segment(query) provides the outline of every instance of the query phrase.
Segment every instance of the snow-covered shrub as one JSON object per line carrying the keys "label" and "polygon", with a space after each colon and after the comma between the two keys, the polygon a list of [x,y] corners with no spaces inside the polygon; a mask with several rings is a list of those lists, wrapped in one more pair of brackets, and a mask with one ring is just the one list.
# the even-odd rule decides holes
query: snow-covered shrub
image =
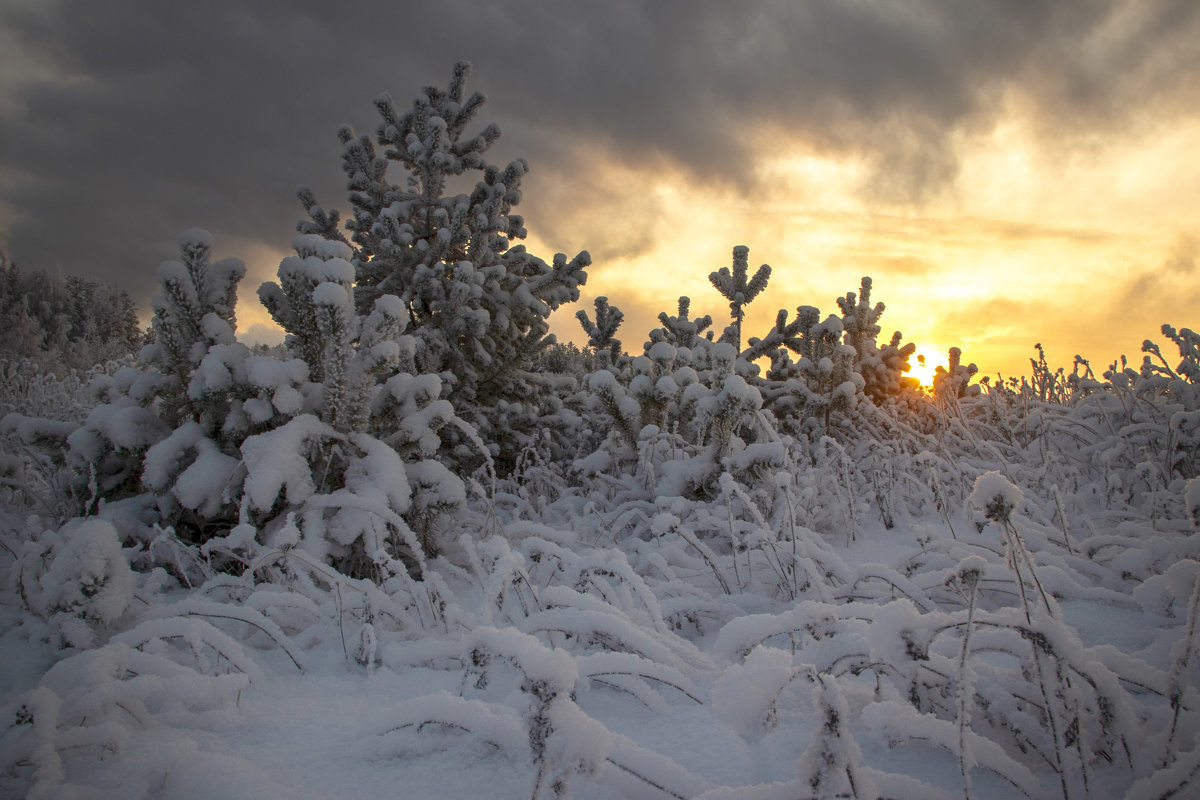
{"label": "snow-covered shrub", "polygon": [[[255,353],[235,339],[234,298],[241,262],[230,260],[209,264],[211,237],[195,229],[180,236],[182,263],[168,262],[159,269],[162,292],[156,299],[155,342],[143,350],[141,367],[123,369],[94,383],[101,399],[83,425],[67,434],[60,423],[52,432],[66,443],[66,459],[87,491],[86,511],[97,512],[101,503],[148,492],[160,516],[141,537],[145,545],[165,540],[172,550],[234,537],[238,546],[207,548],[204,556],[217,569],[242,569],[290,513],[302,517],[315,558],[332,560],[355,574],[374,574],[384,562],[384,541],[392,540],[389,559],[407,558],[414,567],[424,555],[436,553],[443,520],[462,505],[464,484],[435,460],[444,428],[462,424],[443,394],[439,376],[413,374],[415,342],[403,333],[408,320],[402,303],[394,295],[379,295],[366,315],[357,314],[351,295],[355,278],[348,246],[311,235],[296,238],[297,256],[284,259],[279,270],[281,284],[265,284],[260,293],[271,314],[289,331],[287,346],[294,357]],[[13,430],[30,440],[50,424],[14,421]],[[171,567],[185,579],[187,571],[174,559]]]}
{"label": "snow-covered shrub", "polygon": [[157,387],[156,398],[161,405],[161,417],[170,425],[187,417],[198,418],[217,410],[194,395],[191,384],[198,368],[214,346],[234,344],[236,325],[235,308],[238,284],[245,273],[245,265],[238,259],[230,258],[210,262],[213,238],[206,230],[189,229],[178,236],[181,261],[166,261],[157,268],[160,291],[151,302],[155,313],[152,323],[154,341],[140,354],[143,361],[156,367],[165,378]]}
{"label": "snow-covered shrub", "polygon": [[[0,790],[7,796],[39,799],[105,796],[135,798],[149,797],[151,785],[169,792],[184,788],[172,778],[202,764],[218,773],[227,769],[246,776],[246,762],[227,757],[205,756],[190,732],[179,727],[195,725],[198,718],[230,713],[249,681],[243,672],[209,675],[183,666],[162,655],[141,650],[124,643],[114,643],[79,653],[52,666],[35,688],[16,697],[0,711],[12,722],[0,733]],[[96,759],[107,764],[105,769],[95,769]]]}
{"label": "snow-covered shrub", "polygon": [[1200,472],[1200,335],[1187,328],[1180,329],[1164,324],[1161,332],[1177,346],[1181,360],[1173,369],[1156,343],[1146,339],[1141,349],[1146,353],[1134,392],[1139,397],[1152,403],[1158,413],[1150,415],[1157,428],[1166,420],[1166,430],[1153,430],[1161,439],[1155,450],[1165,453],[1168,466],[1164,480],[1196,477]]}
{"label": "snow-covered shrub", "polygon": [[98,518],[71,521],[58,530],[48,530],[24,545],[17,567],[18,592],[29,609],[47,621],[66,645],[81,648],[91,647],[95,641],[97,629],[111,629],[132,603],[134,579],[128,562],[122,552],[118,534],[111,524]]}
{"label": "snow-covered shrub", "polygon": [[121,359],[96,364],[82,370],[71,370],[62,375],[41,370],[36,362],[26,359],[0,359],[0,418],[10,413],[19,413],[34,417],[81,422],[85,418],[91,403],[89,384],[96,375],[104,373],[110,374],[133,359],[131,355]]}
{"label": "snow-covered shrub", "polygon": [[66,440],[78,427],[78,422],[32,417],[14,411],[5,415],[0,421],[0,485],[14,505],[31,506],[59,522],[81,509],[83,492],[76,475],[66,467]]}
{"label": "snow-covered shrub", "polygon": [[[92,390],[97,402],[82,425],[67,438],[67,461],[89,493],[86,510],[95,511],[101,501],[111,501],[140,493],[146,453],[178,427],[193,423],[213,445],[204,454],[220,451],[228,456],[235,452],[244,431],[229,428],[230,400],[237,391],[228,373],[249,356],[249,350],[234,340],[236,289],[245,268],[241,261],[233,258],[210,263],[212,236],[195,228],[179,235],[180,261],[165,261],[159,268],[160,293],[154,297],[153,341],[140,352],[139,365],[93,379]],[[164,490],[193,460],[174,458],[175,473],[149,475]],[[197,447],[198,436],[191,436],[193,458],[203,453]]]}
{"label": "snow-covered shrub", "polygon": [[782,461],[782,452],[760,441],[772,434],[760,418],[761,395],[737,370],[736,351],[729,343],[700,340],[694,349],[674,346],[662,340],[648,343],[646,355],[622,360],[619,370],[601,369],[589,376],[585,385],[588,414],[607,420],[607,436],[596,453],[578,462],[583,471],[636,471],[648,486],[663,495],[714,496],[719,475],[730,471],[742,480]]}
{"label": "snow-covered shrub", "polygon": [[[293,245],[299,255],[284,259],[279,268],[280,283],[265,283],[258,292],[277,322],[289,333],[285,345],[302,358],[311,381],[305,388],[320,419],[297,417],[287,424],[297,431],[281,439],[283,428],[260,436],[242,448],[247,468],[247,492],[254,486],[251,510],[277,514],[276,498],[281,490],[261,491],[259,486],[288,486],[283,503],[296,509],[312,496],[342,490],[379,495],[369,500],[393,516],[405,514],[421,535],[420,551],[431,556],[439,549],[436,535],[439,516],[453,512],[464,500],[464,484],[433,458],[442,444],[441,432],[463,424],[443,395],[440,376],[415,373],[416,340],[406,333],[409,318],[400,299],[390,294],[378,294],[367,315],[357,315],[353,301],[354,273],[349,245],[310,234],[297,237]],[[348,533],[364,524],[331,521],[330,533],[345,546],[366,532]],[[380,519],[370,523],[390,531],[386,536],[412,537],[407,523],[398,531],[395,520]],[[359,570],[381,557],[380,545],[367,545]],[[271,471],[287,469],[288,458],[295,463],[291,472],[278,477]]]}
{"label": "snow-covered shrub", "polygon": [[[597,300],[597,323],[582,310],[578,315],[594,346],[611,350],[602,374],[592,374],[585,383],[586,410],[607,420],[607,442],[597,454],[579,462],[585,473],[637,471],[644,483],[667,495],[712,496],[715,479],[727,472],[750,487],[761,476],[788,463],[784,436],[816,445],[824,435],[849,438],[864,428],[872,403],[889,404],[914,385],[902,377],[914,345],[901,345],[899,333],[881,349],[876,341],[883,304],[870,305],[871,279],[864,278],[859,299],[853,292],[838,300],[844,317],[830,316],[822,322],[816,307],[801,306],[791,323],[781,310],[772,329],[763,337],[751,337],[745,349],[739,350],[746,305],[764,289],[771,273],[767,264],[748,277],[748,249],[735,247],[732,266],[710,274],[712,285],[730,302],[732,322],[718,342],[701,336],[711,325],[711,316],[689,319],[690,299],[681,296],[677,315],[659,314],[662,327],[650,331],[642,356],[617,358],[614,334],[622,315],[604,298]],[[890,503],[881,487],[876,492],[884,518],[890,518]],[[758,361],[766,359],[769,365],[764,375]]]}
{"label": "snow-covered shrub", "polygon": [[576,463],[587,474],[636,471],[645,486],[667,496],[712,497],[722,473],[749,482],[784,463],[783,451],[769,422],[763,416],[762,381],[754,379],[759,369],[748,356],[738,351],[745,305],[765,288],[771,269],[764,264],[751,279],[747,277],[748,249],[742,246],[734,248],[733,267],[711,273],[710,281],[729,301],[733,321],[720,340],[713,342],[710,316],[690,320],[690,298],[680,297],[676,316],[660,313],[661,327],[650,331],[641,356],[617,358],[613,335],[622,315],[604,299],[597,301],[597,323],[593,323],[583,311],[578,315],[594,346],[610,348],[612,354],[602,369],[587,377],[583,399],[588,415],[606,420],[607,435],[599,450]]}

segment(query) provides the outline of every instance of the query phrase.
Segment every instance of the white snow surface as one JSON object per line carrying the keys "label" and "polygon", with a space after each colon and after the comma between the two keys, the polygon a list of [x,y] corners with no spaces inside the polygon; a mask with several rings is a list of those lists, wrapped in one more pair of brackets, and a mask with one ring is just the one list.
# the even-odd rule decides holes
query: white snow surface
{"label": "white snow surface", "polygon": [[[55,651],[39,634],[41,623],[6,606],[3,639],[4,708],[57,722],[37,735],[59,748],[58,762],[38,771],[44,796],[155,797],[298,798],[406,796],[457,798],[532,795],[538,773],[529,738],[538,725],[553,730],[542,747],[549,773],[568,779],[575,798],[805,796],[800,757],[812,748],[823,717],[812,673],[862,648],[895,662],[932,615],[904,598],[884,603],[767,602],[746,607],[768,612],[747,616],[734,598],[709,597],[728,621],[720,637],[685,642],[673,630],[652,625],[636,597],[643,583],[620,550],[602,547],[567,569],[584,594],[545,584],[547,568],[584,555],[535,535],[512,540],[480,538],[477,559],[512,552],[508,567],[533,582],[506,580],[492,588],[505,598],[500,613],[467,573],[441,566],[457,606],[443,611],[445,621],[423,632],[378,628],[379,645],[366,666],[355,658],[367,601],[363,584],[344,578],[340,614],[331,598],[233,579],[215,579],[205,601],[170,602],[170,594],[145,606],[150,583],[141,575],[138,606],[130,608],[133,574],[121,572],[111,594],[95,596],[97,622],[112,623],[123,615],[123,632],[92,649]],[[847,758],[860,760],[861,782],[891,796],[957,795],[956,726],[887,692],[878,697],[875,680],[844,673],[835,705],[847,715]],[[1107,652],[1107,661],[1136,660],[1150,674],[1162,669],[1180,621],[1143,614],[1132,597],[1123,605],[1077,599],[1064,602],[1064,615],[1081,639],[1059,645],[1085,661]],[[1002,744],[969,732],[974,762],[973,797],[1056,796],[1056,783],[1014,760]],[[870,526],[852,543],[835,547],[853,574],[878,577],[919,550],[912,530]],[[106,551],[84,542],[116,542],[111,526],[98,520],[60,533],[71,544],[43,577],[43,604],[61,574],[102,570]],[[836,627],[840,607],[861,627],[842,648],[811,632]],[[1162,588],[1172,596],[1190,592],[1195,562],[1184,562]],[[969,554],[938,574],[986,569],[986,558]],[[597,536],[596,525],[586,524],[574,534],[557,533],[565,543]],[[983,535],[958,539],[964,553],[987,543]],[[491,604],[490,624],[473,624],[480,603]],[[954,541],[936,520],[922,520],[948,542]],[[661,586],[647,598],[665,603],[672,594]],[[51,751],[42,745],[29,757],[41,764]],[[55,598],[79,583],[63,577]],[[673,526],[655,526],[656,536],[668,537]],[[318,433],[312,421],[294,432]],[[522,595],[532,615],[516,610]]]}

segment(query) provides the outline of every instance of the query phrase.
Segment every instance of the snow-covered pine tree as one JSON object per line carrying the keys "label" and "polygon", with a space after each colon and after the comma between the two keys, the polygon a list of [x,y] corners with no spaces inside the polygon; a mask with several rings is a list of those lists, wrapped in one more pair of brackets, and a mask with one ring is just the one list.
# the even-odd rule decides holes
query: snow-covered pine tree
{"label": "snow-covered pine tree", "polygon": [[615,333],[622,323],[624,316],[622,311],[614,305],[610,305],[606,296],[599,296],[594,301],[596,320],[594,324],[582,308],[575,313],[585,333],[589,335],[588,346],[594,348],[598,355],[607,360],[606,366],[615,366],[622,353],[620,339],[615,338]]}
{"label": "snow-covered pine tree", "polygon": [[[763,400],[758,390],[746,382],[756,368],[741,358],[732,343],[699,335],[711,326],[710,316],[689,320],[690,298],[680,297],[677,316],[659,314],[663,326],[649,332],[643,355],[623,358],[616,364],[606,364],[585,381],[587,415],[604,421],[605,441],[593,443],[601,449],[577,464],[586,474],[613,468],[625,472],[636,470],[659,494],[694,497],[715,497],[719,480],[725,472],[740,480],[759,474],[767,461],[777,465],[781,458],[775,447],[752,447],[764,435],[758,416]],[[604,342],[615,330],[611,308],[603,297],[597,300],[598,323],[592,325],[583,311],[578,315],[595,342]]]}
{"label": "snow-covered pine tree", "polygon": [[[761,338],[752,338],[743,358],[769,357],[771,363],[761,387],[766,407],[770,409],[784,430],[793,433],[823,432],[829,427],[832,411],[849,411],[856,406],[863,390],[864,380],[855,369],[853,345],[842,343],[844,329],[840,318],[831,315],[821,322],[819,309],[812,306],[799,306],[794,321],[788,323],[786,311],[780,310],[774,328]],[[800,357],[793,361],[791,353]]]}
{"label": "snow-covered pine tree", "polygon": [[899,393],[904,385],[904,374],[909,368],[908,360],[915,351],[915,343],[901,344],[901,332],[895,332],[889,343],[880,348],[877,342],[881,329],[878,322],[886,307],[882,301],[872,306],[870,302],[872,279],[865,275],[861,280],[859,293],[850,292],[836,301],[843,315],[844,343],[855,349],[855,367],[864,379],[864,393],[877,403]]}
{"label": "snow-covered pine tree", "polygon": [[[192,229],[179,234],[180,260],[163,262],[157,270],[161,291],[153,298],[152,343],[141,349],[139,365],[96,378],[92,389],[97,402],[84,424],[67,437],[67,463],[75,470],[79,496],[87,498],[84,511],[94,511],[99,504],[142,492],[143,460],[149,450],[173,432],[187,425],[191,458],[173,461],[173,473],[150,476],[164,492],[201,451],[233,461],[241,437],[225,427],[234,387],[227,370],[250,354],[247,348],[234,340],[236,287],[244,273],[244,263],[234,258],[211,262],[212,236],[205,231]],[[215,514],[207,496],[202,502]]]}
{"label": "snow-covered pine tree", "polygon": [[235,258],[211,263],[212,238],[194,229],[180,236],[181,260],[159,266],[161,292],[155,297],[154,342],[142,349],[140,364],[99,378],[94,387],[98,401],[81,427],[16,418],[4,424],[33,438],[48,430],[65,450],[65,466],[74,472],[83,515],[118,513],[110,503],[130,496],[142,510],[120,527],[147,547],[143,559],[156,563],[155,547],[165,541],[169,566],[184,580],[246,563],[264,546],[304,544],[310,555],[356,575],[376,577],[419,564],[439,549],[438,536],[445,518],[465,500],[464,483],[435,459],[446,424],[460,425],[436,375],[413,374],[414,340],[404,334],[406,319],[402,303],[393,295],[378,296],[367,315],[357,314],[352,298],[354,274],[348,245],[309,234],[296,238],[297,256],[283,259],[279,284],[265,284],[260,294],[273,315],[289,332],[288,343],[298,358],[256,353],[235,339],[234,303],[243,267]]}
{"label": "snow-covered pine tree", "polygon": [[837,303],[843,315],[844,341],[855,348],[857,361],[861,362],[871,355],[881,329],[877,322],[885,309],[885,303],[877,302],[873,308],[870,303],[872,281],[870,277],[864,276],[861,280],[859,293],[849,292],[843,297],[837,298]]}
{"label": "snow-covered pine tree", "polygon": [[237,286],[246,271],[241,259],[229,258],[211,263],[213,237],[205,230],[191,229],[179,234],[180,260],[163,262],[158,269],[160,291],[152,300],[154,341],[142,351],[141,360],[157,369],[164,379],[157,391],[158,400],[162,405],[159,414],[164,423],[174,427],[189,418],[212,427],[221,423],[212,415],[220,413],[215,400],[203,402],[189,391],[194,374],[213,346],[235,345],[236,316],[235,310]]}
{"label": "snow-covered pine tree", "polygon": [[702,337],[709,341],[713,340],[713,333],[710,329],[713,323],[712,317],[708,315],[689,320],[690,306],[690,298],[682,295],[678,301],[677,315],[671,316],[661,311],[658,317],[663,327],[650,331],[647,349],[661,341],[677,347],[692,349],[698,345]]}
{"label": "snow-covered pine tree", "polygon": [[933,382],[935,397],[944,402],[966,397],[978,395],[981,391],[979,385],[971,385],[970,381],[978,371],[978,367],[973,363],[963,365],[961,358],[961,348],[951,347],[948,352],[948,365],[944,368],[939,365],[935,371]]}
{"label": "snow-covered pine tree", "polygon": [[732,273],[726,266],[709,274],[709,279],[716,290],[729,301],[732,321],[721,337],[721,341],[727,341],[740,351],[742,339],[742,326],[745,315],[745,306],[754,300],[762,290],[766,288],[771,272],[770,265],[762,264],[752,278],[748,278],[748,250],[746,246],[739,245],[733,249]]}
{"label": "snow-covered pine tree", "polygon": [[[513,243],[527,235],[522,217],[511,212],[520,199],[520,183],[529,166],[520,158],[503,167],[489,163],[484,156],[501,135],[494,123],[473,134],[466,132],[486,101],[482,93],[465,94],[470,65],[460,61],[447,88],[426,87],[403,114],[386,94],[375,100],[381,120],[374,137],[358,136],[347,126],[339,130],[352,213],[346,224],[355,276],[355,304],[360,314],[369,314],[377,298],[389,294],[399,298],[416,346],[414,356],[418,372],[441,376],[459,414],[472,421],[499,450],[519,449],[521,441],[497,441],[512,434],[512,404],[524,404],[534,412],[544,384],[527,370],[541,349],[553,341],[545,319],[563,303],[577,301],[591,257],[583,251],[570,260],[560,253],[549,264]],[[327,212],[305,186],[298,191],[310,219],[299,223],[299,231],[345,243],[336,212]],[[479,177],[470,193],[450,193],[453,185],[472,175]],[[403,173],[397,183],[388,174],[393,165]],[[508,419],[493,419],[504,402]]]}
{"label": "snow-covered pine tree", "polygon": [[[466,497],[463,482],[433,458],[442,444],[439,434],[447,425],[461,424],[451,403],[442,397],[443,384],[438,375],[414,374],[415,340],[405,332],[408,321],[401,299],[387,293],[378,296],[367,314],[356,313],[352,297],[354,274],[350,245],[311,234],[298,236],[292,244],[298,255],[283,259],[278,272],[280,283],[263,283],[258,294],[274,319],[287,331],[286,345],[304,359],[311,381],[307,406],[321,421],[305,422],[300,437],[310,443],[307,458],[314,463],[308,474],[315,492],[328,493],[356,480],[371,487],[383,476],[354,475],[369,464],[401,474],[386,479],[404,488],[381,491],[376,499],[419,533],[423,554],[437,553],[436,525],[441,514],[454,511]],[[359,570],[372,554],[351,549],[333,554],[342,560],[351,559]],[[271,479],[276,494],[255,502],[261,512],[272,508],[284,485]],[[392,463],[396,452],[405,459],[403,465]]]}

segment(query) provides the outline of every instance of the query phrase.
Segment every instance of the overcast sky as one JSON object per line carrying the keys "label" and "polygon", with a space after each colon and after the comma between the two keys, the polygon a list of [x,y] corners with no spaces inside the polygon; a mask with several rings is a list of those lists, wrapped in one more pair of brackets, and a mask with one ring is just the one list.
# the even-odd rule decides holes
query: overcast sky
{"label": "overcast sky", "polygon": [[[472,85],[490,98],[479,119],[498,122],[504,135],[488,156],[496,163],[524,156],[531,164],[521,206],[535,254],[589,250],[595,261],[584,302],[601,293],[627,311],[621,339],[636,349],[655,316],[686,291],[696,311],[727,313],[705,278],[741,243],[775,270],[771,288],[750,310],[764,328],[778,308],[809,304],[828,312],[861,275],[873,275],[876,297],[888,303],[884,337],[897,327],[931,354],[957,344],[987,372],[1026,372],[1034,341],[1043,341],[1058,364],[1081,352],[1098,365],[1156,335],[1161,322],[1198,328],[1200,220],[1200,4],[1192,0],[1019,0],[715,2],[445,0],[427,3],[109,0],[0,0],[0,247],[21,266],[118,282],[147,304],[157,263],[173,256],[175,234],[194,225],[214,232],[218,255],[240,255],[249,265],[240,314],[244,327],[266,318],[253,304],[253,290],[275,272],[301,214],[293,188],[308,182],[326,207],[346,208],[335,129],[345,122],[366,133],[376,126],[372,97],[387,90],[403,107],[424,84],[446,84],[456,59],[474,63]],[[573,335],[572,308],[554,326]]]}

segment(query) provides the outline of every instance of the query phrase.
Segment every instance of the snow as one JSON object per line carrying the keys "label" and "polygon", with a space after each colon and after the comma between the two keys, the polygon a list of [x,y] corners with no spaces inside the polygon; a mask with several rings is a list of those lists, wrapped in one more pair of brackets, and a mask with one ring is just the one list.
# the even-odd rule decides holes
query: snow
{"label": "snow", "polygon": [[395,451],[378,440],[363,435],[355,434],[349,440],[362,451],[362,455],[352,460],[346,474],[346,487],[355,494],[382,502],[395,511],[402,512],[409,508],[411,497],[410,487],[407,479],[405,466]]}
{"label": "snow", "polygon": [[192,228],[181,232],[177,237],[177,243],[181,248],[194,247],[212,248],[214,241],[213,235],[204,229],[196,228]]}
{"label": "snow", "polygon": [[[198,400],[209,394],[230,390],[234,381],[231,366],[244,359],[248,352],[244,345],[237,344],[214,347],[204,356],[194,373],[188,387],[189,397]],[[215,320],[218,325],[226,326],[226,323],[213,315],[206,315],[205,320]],[[213,336],[214,341],[219,337]]]}
{"label": "snow", "polygon": [[337,259],[348,261],[352,256],[352,249],[345,243],[327,239],[317,234],[303,234],[292,239],[291,246],[303,259],[314,257],[319,261],[329,261]]}
{"label": "snow", "polygon": [[165,284],[169,282],[179,284],[186,285],[188,280],[187,269],[182,263],[175,261],[163,261],[156,270],[156,276],[160,283]]}
{"label": "snow", "polygon": [[104,445],[97,437],[102,437],[118,449],[133,450],[154,444],[167,432],[159,418],[147,409],[129,404],[98,405],[91,411],[84,426],[78,429],[66,439],[72,450],[77,450],[91,461]]}
{"label": "snow", "polygon": [[181,426],[165,438],[148,449],[143,462],[143,483],[149,488],[160,491],[166,489],[182,467],[182,462],[188,451],[196,447],[197,443],[205,436],[204,428],[198,423],[192,422]]}
{"label": "snow", "polygon": [[238,459],[221,452],[211,440],[205,439],[198,442],[196,458],[176,479],[172,492],[183,507],[199,511],[208,516],[216,515],[224,500],[240,463]]}
{"label": "snow", "polygon": [[743,663],[733,665],[721,675],[712,690],[713,711],[744,736],[756,738],[774,729],[778,724],[775,706],[779,694],[796,677],[791,655],[786,651],[760,645],[750,651]]}
{"label": "snow", "polygon": [[333,282],[320,283],[314,290],[312,296],[314,304],[335,307],[349,307],[351,300],[345,287]]}
{"label": "snow", "polygon": [[48,566],[37,580],[36,590],[27,592],[26,597],[31,606],[50,618],[68,642],[83,648],[93,642],[96,626],[109,626],[117,621],[133,601],[134,577],[122,552],[117,531],[104,520],[92,518],[65,526],[56,534],[47,534],[40,543],[29,543],[30,549],[47,544],[49,552],[43,557]]}
{"label": "snow", "polygon": [[[143,621],[110,639],[107,646],[67,659],[43,678],[41,703],[22,699],[35,713],[58,700],[95,718],[75,729],[59,711],[53,740],[64,750],[62,773],[67,783],[116,787],[136,775],[150,776],[183,798],[217,790],[232,798],[264,797],[281,791],[300,799],[378,793],[400,781],[427,796],[475,796],[482,792],[530,793],[536,773],[526,725],[538,714],[538,697],[553,698],[544,715],[553,732],[543,753],[581,798],[699,796],[787,797],[806,790],[810,780],[793,772],[803,752],[833,753],[802,730],[817,722],[823,701],[797,652],[771,644],[752,647],[743,659],[732,652],[724,667],[699,670],[644,642],[627,652],[603,650],[577,656],[537,635],[537,630],[604,631],[606,648],[621,640],[621,628],[598,626],[598,615],[619,619],[597,595],[542,590],[541,602],[562,608],[529,616],[525,633],[506,626],[480,626],[464,636],[443,638],[443,668],[403,666],[423,660],[410,651],[403,660],[382,647],[379,664],[366,673],[343,664],[338,633],[328,628],[300,651],[295,636],[272,622],[289,592],[265,585],[246,606],[192,599],[142,612]],[[894,699],[861,703],[849,693],[832,701],[854,725],[860,755],[848,750],[831,763],[877,758],[878,746],[887,746],[889,772],[859,768],[856,779],[899,796],[933,796],[954,790],[954,725]],[[1017,790],[1042,797],[1050,786],[992,742],[972,734],[977,796],[1002,798]],[[920,626],[927,614],[900,599],[873,610],[872,641],[892,641],[876,657],[904,661],[902,631]],[[129,667],[144,675],[112,697],[156,724],[156,739],[122,721],[120,708],[80,697]],[[836,618],[836,606],[801,602],[786,615],[793,627]],[[90,748],[116,747],[123,755],[116,767],[80,772]],[[491,682],[482,691],[453,664],[468,664],[472,653],[482,653]],[[220,663],[229,671],[218,681],[194,670]],[[883,563],[853,565],[858,576],[885,573]],[[311,602],[302,617],[308,625],[328,612]],[[980,568],[981,557],[971,555],[954,567],[957,572]],[[607,678],[622,673],[643,681],[644,689]],[[836,772],[825,775],[832,792],[846,788]],[[281,646],[296,649],[303,671],[282,654]],[[928,745],[936,745],[947,759],[940,768]],[[651,685],[659,703],[650,708],[634,698],[650,698]],[[572,559],[574,551],[557,546],[557,558]],[[47,770],[44,785],[64,786]],[[602,569],[602,549],[587,561]],[[354,591],[346,587],[342,601],[352,607]],[[499,680],[505,668],[515,669],[512,681]],[[677,682],[701,703],[670,687]],[[780,626],[758,627],[754,639]],[[672,527],[665,519],[655,525],[663,534]],[[177,666],[171,653],[190,654]],[[570,610],[585,599],[590,610]],[[750,617],[735,627],[745,633]],[[543,687],[532,695],[523,685]]]}
{"label": "snow", "polygon": [[318,441],[328,438],[339,438],[335,431],[312,415],[300,415],[274,431],[250,437],[242,444],[242,456],[248,472],[245,482],[245,490],[252,507],[259,510],[269,510],[283,491],[289,503],[300,504],[317,490],[308,463],[303,454]]}
{"label": "snow", "polygon": [[974,487],[968,499],[970,505],[982,511],[987,519],[997,522],[1006,522],[1021,502],[1024,494],[1007,477],[997,471],[989,471],[978,477],[975,482]]}

